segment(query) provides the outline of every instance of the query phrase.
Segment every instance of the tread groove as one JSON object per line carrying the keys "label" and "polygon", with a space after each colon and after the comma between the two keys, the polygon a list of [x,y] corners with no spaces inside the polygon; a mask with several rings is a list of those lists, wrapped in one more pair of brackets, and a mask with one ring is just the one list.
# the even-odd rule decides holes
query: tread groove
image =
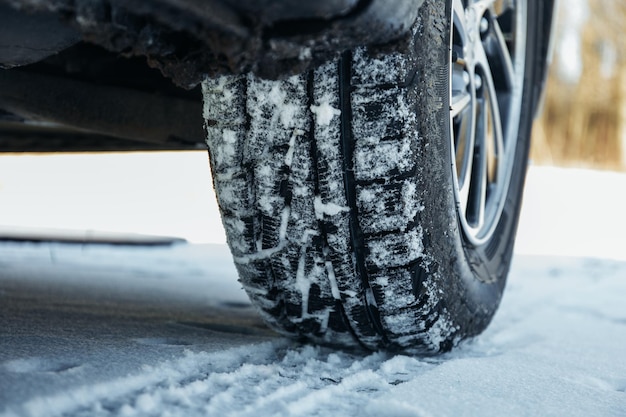
{"label": "tread groove", "polygon": [[[352,53],[348,51],[342,54],[338,64],[339,76],[339,100],[341,113],[340,118],[340,137],[341,151],[343,155],[343,163],[344,181],[347,201],[350,208],[350,233],[353,250],[356,260],[356,271],[360,278],[366,294],[372,291],[367,272],[365,246],[363,235],[360,229],[358,219],[358,210],[356,194],[356,181],[353,168],[354,142],[352,134],[351,78],[352,74]],[[385,347],[390,344],[382,325],[378,312],[375,307],[369,303],[365,295],[362,300],[366,308],[367,315],[374,331],[380,336]]]}
{"label": "tread groove", "polygon": [[[313,167],[319,167],[319,162],[316,135],[315,130],[313,127],[315,122],[313,113],[309,112],[309,123],[311,127],[309,140],[310,144],[310,153]],[[361,347],[366,348],[359,339],[351,326],[343,305],[340,300],[335,300],[335,310],[338,314],[344,327]],[[325,250],[329,247],[328,242],[326,223],[322,220],[318,220],[317,222],[323,247],[322,251],[325,261],[332,262],[329,258]],[[314,72],[310,71],[307,76],[307,107],[310,108],[314,105]],[[314,195],[320,195],[319,176],[318,170],[313,169],[314,185]]]}

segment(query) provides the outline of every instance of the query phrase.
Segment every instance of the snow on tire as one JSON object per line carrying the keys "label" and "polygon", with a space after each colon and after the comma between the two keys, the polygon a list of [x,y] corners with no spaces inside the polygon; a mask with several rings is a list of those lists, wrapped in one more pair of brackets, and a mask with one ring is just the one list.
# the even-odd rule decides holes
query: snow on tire
{"label": "snow on tire", "polygon": [[[228,240],[243,287],[271,327],[287,335],[334,346],[398,350],[427,354],[447,350],[463,339],[481,332],[488,325],[500,300],[510,261],[523,184],[532,111],[531,89],[534,61],[522,66],[524,85],[517,98],[518,128],[506,130],[516,144],[510,156],[511,167],[491,237],[477,243],[462,226],[457,177],[451,166],[458,152],[451,137],[455,119],[451,119],[451,43],[459,31],[452,28],[460,1],[426,0],[411,34],[394,52],[362,48],[347,52],[309,73],[278,81],[261,80],[252,75],[207,79],[203,84],[207,138],[215,190]],[[524,30],[524,55],[530,57],[535,34]],[[496,26],[499,19],[490,8],[489,20]],[[527,20],[535,10],[530,5],[523,16]]]}

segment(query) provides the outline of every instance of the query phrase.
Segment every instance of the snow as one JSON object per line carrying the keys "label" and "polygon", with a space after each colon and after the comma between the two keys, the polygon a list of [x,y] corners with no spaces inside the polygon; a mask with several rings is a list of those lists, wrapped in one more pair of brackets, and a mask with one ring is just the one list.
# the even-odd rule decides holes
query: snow
{"label": "snow", "polygon": [[[297,344],[274,336],[265,341],[241,340],[238,346],[211,350],[206,344],[230,338],[230,334],[210,333],[193,337],[181,331],[178,337],[189,344],[181,347],[127,342],[115,355],[128,357],[137,364],[150,363],[126,374],[124,365],[116,377],[71,385],[72,381],[96,372],[98,366],[123,366],[105,355],[110,349],[108,338],[98,340],[102,352],[91,357],[91,362],[63,371],[52,371],[51,346],[38,346],[39,356],[5,360],[0,367],[2,392],[0,400],[6,407],[1,416],[118,415],[250,416],[257,415],[299,416],[316,415],[351,416],[355,415],[418,416],[520,416],[524,415],[561,416],[621,416],[626,408],[626,359],[622,353],[626,338],[623,329],[626,317],[621,295],[626,288],[626,266],[623,262],[526,256],[517,258],[503,304],[491,327],[480,337],[441,357],[423,358],[381,353],[350,353]],[[31,391],[30,396],[16,395],[16,385],[33,378],[56,382],[61,389],[50,389],[46,395]],[[141,355],[146,348],[156,349],[157,361]],[[78,348],[73,356],[81,360],[85,349]],[[69,285],[57,274],[57,284]],[[236,287],[225,281],[218,288]],[[78,327],[77,339],[86,330]],[[122,330],[123,334],[138,330]]]}
{"label": "snow", "polygon": [[335,203],[323,203],[321,196],[316,196],[314,200],[314,207],[317,220],[323,220],[325,216],[334,216],[343,212],[349,212],[349,207],[341,206]]}
{"label": "snow", "polygon": [[304,134],[305,132],[301,130],[297,129],[295,130],[294,130],[289,142],[289,148],[285,156],[285,160],[284,161],[286,166],[291,167],[291,166],[293,162],[293,154],[294,156],[296,138],[299,136]]}
{"label": "snow", "polygon": [[[294,102],[293,98],[289,96],[290,92],[282,87],[280,83],[273,82],[268,80],[261,80],[250,76],[248,84],[248,98],[256,101],[248,106],[252,118],[265,119],[269,113],[270,115],[268,122],[274,125],[279,125],[284,129],[295,128],[299,126],[302,120],[306,120],[302,115],[302,109]],[[293,76],[286,80],[288,84],[298,87],[302,76]],[[267,112],[260,116],[254,112],[261,112],[267,108],[272,108],[272,112]],[[261,136],[265,136],[267,131],[260,130],[254,133]]]}
{"label": "snow", "polygon": [[237,133],[230,129],[224,129],[222,134],[223,138],[223,146],[218,149],[219,151],[214,154],[215,162],[217,164],[225,164],[235,156],[236,150],[235,146],[237,141]]}
{"label": "snow", "polygon": [[526,189],[524,197],[524,208],[521,215],[516,244],[516,252],[520,254],[570,256],[622,260],[626,260],[626,200],[623,192],[626,188],[626,174],[578,169],[563,169],[548,167],[531,167],[528,173]]}
{"label": "snow", "polygon": [[[263,326],[238,283],[232,260],[224,244],[178,244],[154,247],[0,242],[0,417],[29,416],[358,416],[626,416],[626,306],[623,299],[626,292],[626,200],[623,196],[626,175],[595,171],[530,167],[514,263],[500,310],[486,332],[445,355],[425,358],[384,353],[346,352],[298,344],[275,335]],[[9,175],[0,170],[0,213],[5,221],[18,220],[10,201],[18,198],[18,179],[35,189],[26,176]],[[66,183],[54,194],[41,191],[48,203],[34,220],[58,226],[53,216],[56,199],[72,199],[71,185]],[[170,190],[165,185],[137,189],[132,181],[116,181],[122,195],[152,201]],[[92,206],[86,213],[93,229],[108,229],[111,202],[101,207]],[[195,176],[172,187],[182,206],[193,203]],[[211,213],[206,209],[182,217],[191,224],[202,224]],[[45,190],[55,185],[47,180],[59,174],[50,166],[48,176],[37,176]],[[152,229],[131,223],[125,232],[140,232]],[[218,223],[210,223],[210,234],[221,234]],[[170,217],[152,207],[151,213],[162,220]],[[183,225],[175,235],[187,237],[188,229]],[[88,183],[87,169],[76,181]],[[11,158],[3,158],[2,168],[11,165]],[[82,217],[85,206],[75,207]],[[34,196],[23,199],[39,204]]]}
{"label": "snow", "polygon": [[130,232],[151,235],[180,236],[194,243],[226,243],[223,228],[215,226],[220,220],[211,180],[206,151],[190,152],[167,152],[106,154],[102,153],[82,154],[78,157],[70,154],[16,154],[0,157],[0,227],[5,226],[39,229],[65,229],[79,231],[104,231],[120,233]]}
{"label": "snow", "polygon": [[[287,103],[287,94],[285,91],[281,90],[277,83],[272,83],[272,87],[268,95],[269,100],[277,109],[276,113],[280,119],[281,123],[284,128],[288,128],[297,124],[296,120],[299,114],[299,110],[297,106]],[[290,79],[293,83],[297,83],[297,76]]]}
{"label": "snow", "polygon": [[341,111],[331,106],[327,97],[325,97],[325,100],[318,105],[311,105],[310,110],[314,113],[316,122],[320,126],[329,126],[333,118],[340,115]]}
{"label": "snow", "polygon": [[423,255],[422,236],[422,231],[421,227],[417,227],[407,232],[409,239],[404,239],[397,235],[389,235],[376,238],[371,238],[366,244],[369,254],[369,258],[376,266],[392,268],[396,266],[405,265],[407,261],[412,262],[417,260]]}
{"label": "snow", "polygon": [[325,262],[325,266],[327,271],[328,277],[330,283],[331,289],[332,294],[334,299],[339,300],[341,300],[341,297],[339,288],[337,282],[336,277],[333,266],[331,261],[327,260]]}

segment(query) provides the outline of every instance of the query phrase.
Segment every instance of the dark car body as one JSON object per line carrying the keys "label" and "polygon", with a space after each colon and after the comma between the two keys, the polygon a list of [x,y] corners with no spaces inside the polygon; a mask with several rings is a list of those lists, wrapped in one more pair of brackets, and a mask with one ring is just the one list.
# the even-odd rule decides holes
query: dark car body
{"label": "dark car body", "polygon": [[[313,2],[294,0],[47,0],[0,0],[0,76],[0,151],[69,151],[204,148],[204,141],[201,96],[196,86],[206,76],[253,72],[263,77],[277,78],[307,70],[339,52],[362,45],[378,45],[382,48],[393,48],[407,33],[423,0],[320,0]],[[540,2],[543,20],[537,23],[545,35],[536,51],[547,57],[555,0],[529,0]],[[543,86],[536,87],[538,101]],[[544,58],[544,79],[547,62]]]}

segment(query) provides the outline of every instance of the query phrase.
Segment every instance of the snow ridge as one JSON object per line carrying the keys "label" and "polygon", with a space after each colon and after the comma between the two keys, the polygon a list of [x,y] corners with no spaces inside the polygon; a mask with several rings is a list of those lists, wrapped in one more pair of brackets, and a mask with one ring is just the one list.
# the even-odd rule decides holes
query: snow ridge
{"label": "snow ridge", "polygon": [[[325,415],[346,415],[354,410],[355,404],[362,404],[360,411],[366,415],[371,406],[387,404],[389,413],[394,411],[394,404],[383,401],[384,396],[393,388],[435,367],[436,365],[405,356],[391,357],[381,353],[364,356],[308,346],[294,347],[283,341],[244,346],[218,353],[199,353],[187,352],[182,358],[165,363],[157,367],[147,367],[143,373],[88,387],[80,387],[58,395],[36,398],[18,407],[3,411],[1,417],[51,417],[64,415],[97,417],[116,416],[212,416],[235,417]],[[397,410],[412,415],[422,415],[418,407],[404,404]]]}

